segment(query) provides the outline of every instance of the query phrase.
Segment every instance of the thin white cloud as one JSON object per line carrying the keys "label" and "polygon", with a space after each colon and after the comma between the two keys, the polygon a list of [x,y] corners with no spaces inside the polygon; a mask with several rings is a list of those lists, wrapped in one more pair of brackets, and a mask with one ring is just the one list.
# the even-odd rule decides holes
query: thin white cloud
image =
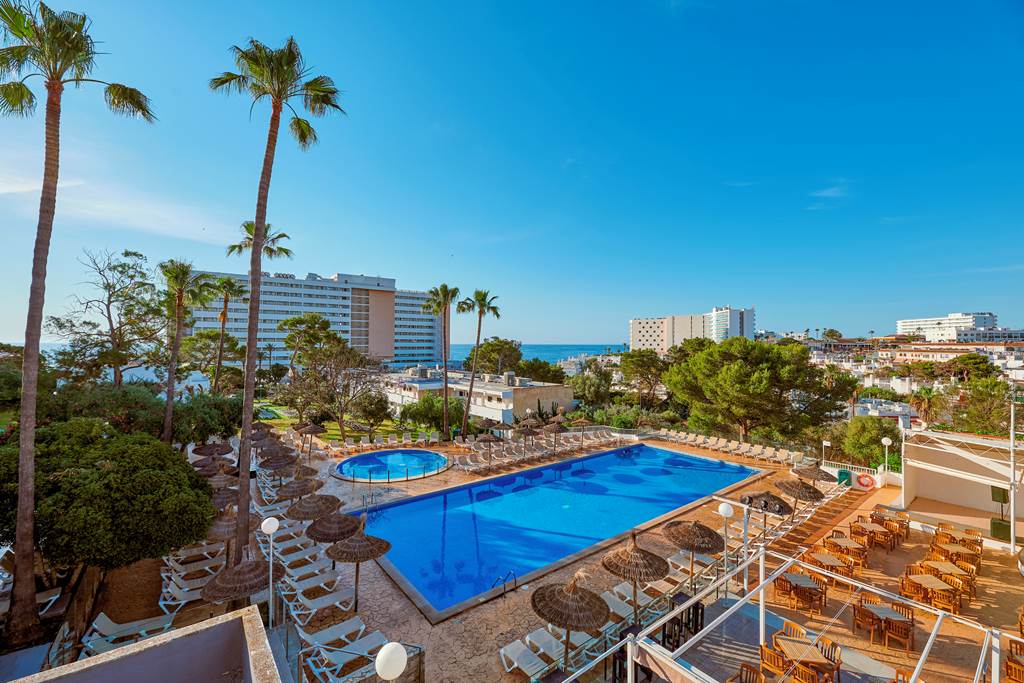
{"label": "thin white cloud", "polygon": [[[41,177],[22,176],[9,174],[0,174],[0,194],[8,194],[39,193],[41,189]],[[58,188],[63,188],[79,186],[84,184],[83,180],[74,179],[58,180]]]}
{"label": "thin white cloud", "polygon": [[841,198],[847,196],[847,191],[845,185],[834,185],[810,193],[809,196],[823,198]]}

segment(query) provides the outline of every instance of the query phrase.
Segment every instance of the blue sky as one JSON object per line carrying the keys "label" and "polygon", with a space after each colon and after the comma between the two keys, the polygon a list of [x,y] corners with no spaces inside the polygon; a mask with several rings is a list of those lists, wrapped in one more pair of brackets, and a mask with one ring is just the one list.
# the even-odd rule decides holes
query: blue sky
{"label": "blue sky", "polygon": [[[208,77],[231,66],[227,48],[251,36],[276,45],[294,33],[310,63],[337,81],[349,116],[317,121],[320,144],[306,153],[282,135],[270,198],[269,221],[290,233],[296,258],[272,270],[379,274],[397,277],[402,288],[427,288],[439,282],[498,293],[504,316],[484,331],[530,342],[621,343],[630,317],[698,312],[717,305],[757,306],[759,327],[780,330],[833,326],[849,333],[892,330],[896,318],[992,309],[1004,325],[1024,326],[1024,129],[1021,125],[1024,6],[1017,2],[902,2],[654,0],[634,3],[353,3],[290,3],[123,2],[83,0],[67,5],[92,15],[94,36],[103,43],[96,76],[137,85],[152,98],[159,120],[154,126],[109,115],[97,90],[69,91],[64,102],[62,179],[48,280],[47,313],[62,311],[84,275],[76,261],[83,249],[138,249],[152,258],[188,257],[200,268],[242,271],[243,259],[226,259],[223,248],[253,211],[268,110],[207,91]],[[5,239],[0,339],[21,339],[41,170],[42,108],[33,119],[1,121],[0,212]],[[472,322],[459,315],[452,341],[471,341]]]}

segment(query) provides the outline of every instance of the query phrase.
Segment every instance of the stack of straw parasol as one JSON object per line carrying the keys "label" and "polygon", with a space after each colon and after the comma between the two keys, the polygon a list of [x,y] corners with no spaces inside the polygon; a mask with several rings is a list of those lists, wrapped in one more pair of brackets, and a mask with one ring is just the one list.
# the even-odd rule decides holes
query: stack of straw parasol
{"label": "stack of straw parasol", "polygon": [[602,558],[602,565],[606,570],[619,577],[631,582],[633,591],[634,623],[639,625],[638,584],[664,579],[669,573],[670,569],[667,560],[652,552],[641,548],[637,545],[637,532],[633,529],[629,540],[625,546],[611,551]]}
{"label": "stack of straw parasol", "polygon": [[708,554],[722,553],[725,549],[725,542],[721,535],[705,525],[698,522],[672,521],[665,525],[664,532],[671,543],[677,547],[690,553],[690,590],[692,594],[694,582],[694,557],[696,553]]}
{"label": "stack of straw parasol", "polygon": [[359,521],[358,529],[348,537],[333,544],[326,549],[325,554],[334,561],[355,564],[354,592],[353,610],[358,612],[358,588],[361,563],[378,559],[392,549],[389,541],[365,534],[366,517],[365,513]]}
{"label": "stack of straw parasol", "polygon": [[585,588],[581,585],[586,576],[582,571],[577,571],[566,585],[552,584],[539,587],[531,596],[531,605],[535,613],[547,622],[565,630],[563,671],[569,673],[570,636],[572,631],[587,631],[601,629],[609,619],[610,609],[608,605],[598,594]]}

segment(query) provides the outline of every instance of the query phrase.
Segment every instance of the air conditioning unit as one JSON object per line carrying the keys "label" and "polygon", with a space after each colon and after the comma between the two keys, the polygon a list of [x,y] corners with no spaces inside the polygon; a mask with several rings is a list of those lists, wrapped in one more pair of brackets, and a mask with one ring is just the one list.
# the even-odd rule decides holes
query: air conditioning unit
{"label": "air conditioning unit", "polygon": [[503,376],[504,384],[508,386],[516,386],[516,379],[514,371],[506,371]]}

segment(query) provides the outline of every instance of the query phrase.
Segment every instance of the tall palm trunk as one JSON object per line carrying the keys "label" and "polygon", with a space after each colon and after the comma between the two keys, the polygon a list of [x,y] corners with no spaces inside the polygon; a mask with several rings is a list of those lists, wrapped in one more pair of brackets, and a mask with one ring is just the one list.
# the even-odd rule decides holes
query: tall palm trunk
{"label": "tall palm trunk", "polygon": [[448,380],[448,332],[447,307],[442,314],[442,359],[443,365],[442,369],[443,375],[442,435],[442,440],[446,441],[450,438],[448,405],[448,395],[449,391]]}
{"label": "tall palm trunk", "polygon": [[479,347],[482,327],[482,322],[484,315],[482,311],[478,315],[478,325],[476,335],[476,339],[473,352],[473,360],[471,366],[471,375],[466,406],[464,413],[462,424],[462,433],[464,437],[468,427],[468,422],[477,366],[477,351]]}
{"label": "tall palm trunk", "polygon": [[237,550],[232,564],[239,564],[249,540],[248,515],[250,504],[250,480],[251,438],[254,404],[256,357],[262,270],[261,259],[265,238],[266,212],[282,107],[282,101],[273,101],[262,170],[259,184],[250,261],[249,300],[247,322],[246,355],[243,394],[242,421],[238,461],[239,479],[238,520],[235,545]]}
{"label": "tall palm trunk", "polygon": [[14,583],[7,642],[11,646],[29,643],[42,634],[35,599],[34,545],[35,507],[34,492],[35,476],[34,446],[40,354],[40,342],[44,303],[48,255],[54,220],[59,168],[61,99],[63,83],[47,83],[47,99],[45,121],[45,148],[44,171],[34,252],[23,356],[19,427],[18,501],[16,522]]}
{"label": "tall palm trunk", "polygon": [[168,444],[173,442],[173,414],[175,387],[175,377],[180,349],[183,329],[184,305],[184,293],[180,292],[176,294],[175,308],[174,333],[167,370],[167,377],[165,410],[162,440]]}
{"label": "tall palm trunk", "polygon": [[226,330],[226,325],[228,310],[229,296],[225,295],[223,299],[223,306],[220,318],[220,331],[217,356],[216,359],[214,380],[212,390],[214,394],[218,394],[219,378],[221,370]]}

